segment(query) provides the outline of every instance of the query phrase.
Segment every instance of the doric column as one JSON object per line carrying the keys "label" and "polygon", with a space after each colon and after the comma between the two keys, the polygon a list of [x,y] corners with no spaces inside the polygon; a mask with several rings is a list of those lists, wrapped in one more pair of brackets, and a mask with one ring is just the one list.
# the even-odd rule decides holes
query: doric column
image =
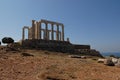
{"label": "doric column", "polygon": [[51,39],[54,40],[54,34],[53,30],[54,32],[54,28],[53,24],[51,24],[51,28],[52,32],[51,33]]}
{"label": "doric column", "polygon": [[49,37],[49,31],[47,31],[47,39],[50,40]]}
{"label": "doric column", "polygon": [[64,25],[62,25],[62,41],[64,41]]}
{"label": "doric column", "polygon": [[38,31],[39,34],[38,35],[39,37],[37,38],[41,39],[41,31],[42,33],[41,28],[41,22],[39,22],[38,25],[39,26]]}
{"label": "doric column", "polygon": [[22,33],[22,39],[23,41],[25,36],[23,35],[25,35],[24,28],[23,26]]}
{"label": "doric column", "polygon": [[43,39],[46,39],[46,31],[47,30],[43,29],[43,36],[44,34]]}
{"label": "doric column", "polygon": [[46,22],[45,24],[45,39],[48,40],[48,36],[47,31],[48,33],[48,26]]}
{"label": "doric column", "polygon": [[38,39],[38,27],[37,22],[33,24],[35,24],[35,39]]}
{"label": "doric column", "polygon": [[59,39],[61,42],[61,32],[59,30],[59,34],[60,38],[59,36],[60,39]]}
{"label": "doric column", "polygon": [[35,39],[35,20],[32,20],[32,39]]}
{"label": "doric column", "polygon": [[40,39],[40,24],[41,23],[37,22],[36,22],[35,26],[36,24],[35,29],[35,31],[36,35],[35,33],[36,39]]}
{"label": "doric column", "polygon": [[30,27],[28,32],[29,34],[29,39],[32,39],[32,28]]}
{"label": "doric column", "polygon": [[32,38],[31,37],[31,32],[29,27],[28,29],[28,39]]}
{"label": "doric column", "polygon": [[57,27],[56,38],[57,42],[59,39],[59,25],[57,25]]}

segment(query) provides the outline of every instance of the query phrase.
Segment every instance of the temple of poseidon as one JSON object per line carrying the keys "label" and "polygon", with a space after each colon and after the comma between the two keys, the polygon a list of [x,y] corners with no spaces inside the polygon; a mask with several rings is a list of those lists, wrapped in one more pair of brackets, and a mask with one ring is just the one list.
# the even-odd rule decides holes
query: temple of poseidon
{"label": "temple of poseidon", "polygon": [[[62,23],[51,21],[46,20],[42,19],[39,21],[32,20],[32,26],[24,26],[22,30],[22,39],[21,43],[23,48],[36,49],[46,50],[53,51],[62,52],[77,53],[75,52],[80,53],[97,53],[97,51],[90,48],[90,45],[86,45],[72,44],[69,39],[68,37],[65,41],[64,36],[65,38],[64,33],[64,25]],[[25,31],[26,31],[26,29],[28,33],[27,35]],[[26,34],[27,36],[27,37],[25,36]]]}

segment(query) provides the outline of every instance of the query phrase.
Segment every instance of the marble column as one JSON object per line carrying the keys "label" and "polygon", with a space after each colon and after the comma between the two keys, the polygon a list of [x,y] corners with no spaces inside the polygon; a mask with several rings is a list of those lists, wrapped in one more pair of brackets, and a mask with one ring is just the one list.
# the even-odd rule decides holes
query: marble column
{"label": "marble column", "polygon": [[53,30],[54,32],[54,28],[53,24],[51,24],[51,28],[52,32],[51,33],[51,39],[54,40],[54,34]]}
{"label": "marble column", "polygon": [[47,31],[47,40],[50,40],[49,35],[49,33],[51,32]]}
{"label": "marble column", "polygon": [[32,20],[32,39],[35,39],[35,20]]}
{"label": "marble column", "polygon": [[38,27],[37,22],[33,23],[35,24],[35,39],[38,39]]}
{"label": "marble column", "polygon": [[48,36],[47,31],[48,33],[48,26],[46,22],[45,24],[45,39],[48,40]]}
{"label": "marble column", "polygon": [[43,38],[45,41],[46,37],[46,31],[47,30],[43,29]]}
{"label": "marble column", "polygon": [[62,41],[64,41],[64,25],[62,25]]}
{"label": "marble column", "polygon": [[57,25],[57,27],[56,38],[57,42],[59,39],[59,25]]}
{"label": "marble column", "polygon": [[59,39],[61,42],[61,32],[59,30]]}
{"label": "marble column", "polygon": [[29,28],[29,33],[28,31],[29,35],[29,39],[32,39],[32,28]]}
{"label": "marble column", "polygon": [[31,37],[31,32],[29,27],[28,29],[28,39],[32,38]]}
{"label": "marble column", "polygon": [[41,22],[39,22],[38,25],[39,26],[38,31],[39,34],[38,35],[39,37],[37,38],[41,39]]}
{"label": "marble column", "polygon": [[24,29],[26,28],[23,28],[22,31],[22,39],[23,41],[25,37],[25,33]]}

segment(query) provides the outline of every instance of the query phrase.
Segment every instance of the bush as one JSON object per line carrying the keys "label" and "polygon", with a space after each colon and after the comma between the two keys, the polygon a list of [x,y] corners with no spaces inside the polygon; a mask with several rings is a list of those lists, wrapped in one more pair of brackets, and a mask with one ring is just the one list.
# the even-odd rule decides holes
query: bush
{"label": "bush", "polygon": [[14,43],[14,40],[10,37],[5,37],[2,39],[2,43],[6,44],[13,43]]}
{"label": "bush", "polygon": [[115,57],[115,55],[111,54],[110,57]]}

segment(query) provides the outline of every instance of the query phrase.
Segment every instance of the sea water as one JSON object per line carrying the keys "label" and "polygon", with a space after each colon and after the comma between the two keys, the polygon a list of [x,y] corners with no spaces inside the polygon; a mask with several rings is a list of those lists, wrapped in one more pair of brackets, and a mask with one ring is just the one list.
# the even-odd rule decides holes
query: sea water
{"label": "sea water", "polygon": [[113,55],[117,57],[120,57],[120,52],[108,52],[104,53],[100,53],[104,56],[108,56]]}

